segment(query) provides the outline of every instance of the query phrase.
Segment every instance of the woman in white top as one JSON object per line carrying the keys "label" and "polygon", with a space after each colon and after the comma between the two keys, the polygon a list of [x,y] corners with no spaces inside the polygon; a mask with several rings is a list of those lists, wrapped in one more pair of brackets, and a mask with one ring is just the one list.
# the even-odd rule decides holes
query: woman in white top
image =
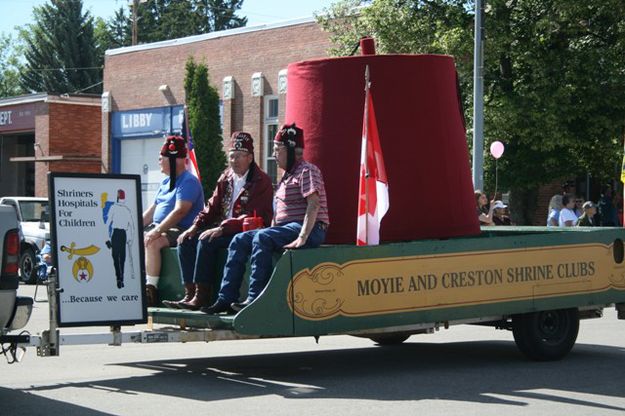
{"label": "woman in white top", "polygon": [[573,227],[577,222],[578,217],[575,214],[573,210],[575,206],[575,199],[568,195],[564,195],[562,199],[562,203],[563,207],[560,212],[559,219],[559,227]]}
{"label": "woman in white top", "polygon": [[552,197],[549,204],[549,208],[547,222],[547,227],[559,227],[559,215],[562,208],[562,200],[563,196],[558,194]]}
{"label": "woman in white top", "polygon": [[475,194],[477,206],[477,215],[481,226],[482,225],[493,225],[493,219],[494,201],[491,201],[490,207],[487,197],[485,193],[479,190],[475,190],[474,194]]}

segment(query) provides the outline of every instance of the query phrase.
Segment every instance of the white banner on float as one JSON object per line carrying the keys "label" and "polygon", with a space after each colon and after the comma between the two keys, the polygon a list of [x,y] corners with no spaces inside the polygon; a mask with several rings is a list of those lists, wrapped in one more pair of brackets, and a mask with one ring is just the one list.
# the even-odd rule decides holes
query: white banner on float
{"label": "white banner on float", "polygon": [[58,318],[59,326],[125,325],[146,322],[144,251],[140,180],[140,175],[114,175],[49,173],[49,191],[51,210],[51,241],[58,278]]}

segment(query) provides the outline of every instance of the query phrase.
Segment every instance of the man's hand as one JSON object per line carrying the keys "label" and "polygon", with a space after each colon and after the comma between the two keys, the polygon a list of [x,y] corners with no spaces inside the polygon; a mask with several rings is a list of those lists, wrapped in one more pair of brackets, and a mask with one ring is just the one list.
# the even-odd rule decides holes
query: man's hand
{"label": "man's hand", "polygon": [[177,244],[180,245],[187,239],[191,239],[195,236],[196,232],[197,231],[193,228],[189,228],[180,234],[177,239]]}
{"label": "man's hand", "polygon": [[201,233],[199,237],[200,240],[208,239],[209,242],[223,235],[223,229],[220,227],[216,227],[207,230]]}
{"label": "man's hand", "polygon": [[159,229],[157,228],[154,229],[146,233],[144,237],[144,244],[146,247],[148,246],[156,240],[158,240],[161,236],[162,235],[160,231],[156,231]]}
{"label": "man's hand", "polygon": [[320,207],[320,198],[318,192],[315,192],[306,197],[307,206],[304,219],[300,233],[296,239],[282,248],[287,249],[295,249],[305,245],[315,223]]}
{"label": "man's hand", "polygon": [[284,246],[283,248],[288,249],[295,249],[301,247],[306,244],[306,239],[300,236],[298,236],[297,239],[296,239],[290,243]]}

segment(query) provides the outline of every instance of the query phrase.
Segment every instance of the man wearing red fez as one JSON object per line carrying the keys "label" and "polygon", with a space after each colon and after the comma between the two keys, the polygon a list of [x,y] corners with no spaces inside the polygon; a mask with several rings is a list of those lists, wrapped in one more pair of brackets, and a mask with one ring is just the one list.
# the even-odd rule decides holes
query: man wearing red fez
{"label": "man wearing red fez", "polygon": [[214,270],[219,249],[227,248],[234,236],[242,231],[243,223],[246,218],[254,216],[260,217],[265,227],[270,225],[273,213],[272,201],[273,191],[271,180],[266,173],[262,171],[254,161],[253,137],[245,132],[232,133],[228,154],[229,165],[219,179],[213,194],[202,211],[196,216],[192,226],[178,237],[178,253],[185,293],[184,298],[178,301],[163,301],[167,307],[195,310],[211,305],[211,298],[217,290]]}
{"label": "man wearing red fez", "polygon": [[204,198],[202,188],[198,178],[186,170],[187,158],[187,152],[185,140],[179,136],[168,136],[161,149],[159,160],[161,170],[167,177],[161,183],[153,203],[143,214],[143,221],[145,229],[144,239],[146,270],[146,293],[148,306],[158,306],[158,285],[161,269],[161,248],[176,246],[178,236],[193,224],[194,217],[204,208]]}
{"label": "man wearing red fez", "polygon": [[[304,131],[293,124],[282,126],[274,139],[274,153],[278,166],[285,171],[274,197],[275,213],[272,227],[244,232],[236,235],[228,247],[228,255],[221,287],[216,302],[209,307],[200,309],[202,312],[213,314],[224,312],[232,313],[242,309],[251,303],[264,290],[273,270],[272,260],[274,252],[284,248],[289,249],[317,247],[324,242],[329,220],[324,184],[320,169],[303,159],[304,141]],[[240,288],[248,259],[251,255],[251,270],[248,295],[244,302],[238,303]]]}

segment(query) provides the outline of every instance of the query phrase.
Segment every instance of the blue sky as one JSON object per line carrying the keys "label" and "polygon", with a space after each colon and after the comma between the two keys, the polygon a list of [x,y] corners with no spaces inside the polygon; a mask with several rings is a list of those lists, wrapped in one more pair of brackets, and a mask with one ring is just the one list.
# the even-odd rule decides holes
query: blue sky
{"label": "blue sky", "polygon": [[[310,16],[316,11],[320,11],[324,8],[329,6],[338,0],[244,0],[242,9],[237,14],[248,17],[248,26]],[[14,27],[24,25],[32,22],[32,7],[44,4],[46,0],[0,0],[0,32],[15,35]],[[106,19],[112,16],[119,7],[128,5],[128,0],[83,0],[83,8],[91,11],[92,15],[101,17]]]}

